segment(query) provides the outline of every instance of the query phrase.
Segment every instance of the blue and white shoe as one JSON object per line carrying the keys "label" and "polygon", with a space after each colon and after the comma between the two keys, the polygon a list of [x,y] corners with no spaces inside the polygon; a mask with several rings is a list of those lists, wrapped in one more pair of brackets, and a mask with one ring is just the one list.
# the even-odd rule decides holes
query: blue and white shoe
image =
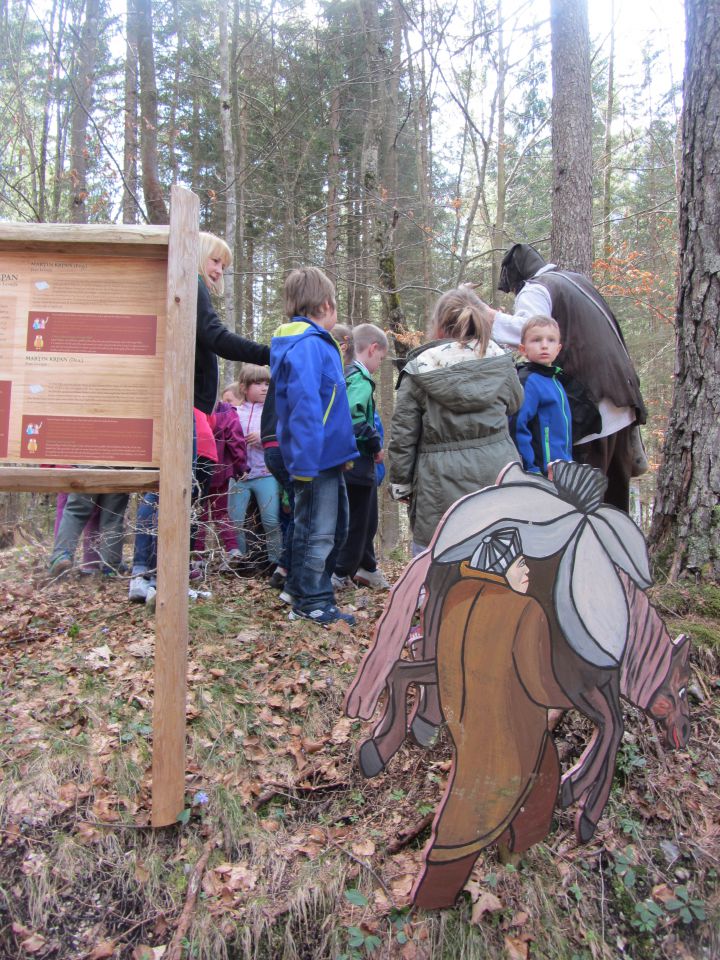
{"label": "blue and white shoe", "polygon": [[332,605],[325,608],[320,608],[307,612],[302,611],[294,607],[288,615],[288,619],[292,621],[303,620],[307,620],[324,625],[328,625],[339,621],[343,621],[351,626],[355,626],[355,618],[350,614],[341,612],[337,606]]}

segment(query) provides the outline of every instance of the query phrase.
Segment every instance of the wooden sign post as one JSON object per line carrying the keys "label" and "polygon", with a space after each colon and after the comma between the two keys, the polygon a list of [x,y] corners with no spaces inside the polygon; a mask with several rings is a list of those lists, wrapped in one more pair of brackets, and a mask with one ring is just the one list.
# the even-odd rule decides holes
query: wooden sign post
{"label": "wooden sign post", "polygon": [[155,694],[153,717],[153,826],[171,825],[183,808],[185,761],[185,702],[188,626],[187,603],[191,485],[193,379],[197,293],[199,200],[193,193],[180,187],[172,187],[170,227],[0,223],[0,465],[0,491],[53,492],[142,492],[160,489],[156,623]]}

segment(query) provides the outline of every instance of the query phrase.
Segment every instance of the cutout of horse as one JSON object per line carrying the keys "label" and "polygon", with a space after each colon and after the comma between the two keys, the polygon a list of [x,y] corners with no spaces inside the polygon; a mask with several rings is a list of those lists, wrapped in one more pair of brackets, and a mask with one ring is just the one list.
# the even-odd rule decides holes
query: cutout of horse
{"label": "cutout of horse", "polygon": [[[370,719],[384,686],[388,692],[384,714],[359,753],[360,768],[367,777],[379,774],[407,736],[407,687],[419,687],[409,729],[418,744],[428,746],[439,724],[445,722],[454,747],[454,763],[445,794],[436,814],[424,869],[414,891],[414,903],[431,909],[452,904],[464,885],[481,848],[500,838],[514,851],[523,851],[547,835],[560,784],[560,765],[547,722],[548,708],[577,708],[592,720],[596,729],[578,763],[562,777],[561,804],[577,802],[576,833],[581,843],[590,839],[608,799],[623,726],[620,696],[635,704],[661,724],[669,747],[682,747],[690,736],[686,697],[689,645],[683,636],[674,643],[643,592],[650,582],[646,549],[641,533],[622,512],[602,505],[603,476],[595,469],[575,464],[555,464],[553,482],[524,473],[516,464],[504,470],[497,485],[458,501],[444,517],[428,550],[412,561],[392,591],[376,631],[376,637],[346,698],[346,714]],[[420,636],[413,636],[411,661],[400,657],[424,588]],[[513,582],[513,568],[524,556],[527,560],[525,582]]]}

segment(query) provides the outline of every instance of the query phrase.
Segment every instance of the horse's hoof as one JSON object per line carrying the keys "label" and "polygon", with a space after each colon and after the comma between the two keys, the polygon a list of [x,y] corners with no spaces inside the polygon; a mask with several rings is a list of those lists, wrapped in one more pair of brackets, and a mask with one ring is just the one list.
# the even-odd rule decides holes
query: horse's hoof
{"label": "horse's hoof", "polygon": [[359,763],[361,772],[365,778],[370,778],[374,777],[384,770],[385,764],[373,739],[369,739],[362,744],[359,751]]}
{"label": "horse's hoof", "polygon": [[565,809],[571,805],[575,800],[572,781],[568,779],[562,782],[560,790],[559,804],[562,809]]}
{"label": "horse's hoof", "polygon": [[594,835],[596,829],[596,825],[584,812],[580,812],[576,818],[575,825],[576,836],[579,843],[588,843]]}
{"label": "horse's hoof", "polygon": [[432,746],[436,741],[439,731],[439,726],[430,723],[419,715],[413,718],[410,728],[411,734],[418,746],[425,748]]}

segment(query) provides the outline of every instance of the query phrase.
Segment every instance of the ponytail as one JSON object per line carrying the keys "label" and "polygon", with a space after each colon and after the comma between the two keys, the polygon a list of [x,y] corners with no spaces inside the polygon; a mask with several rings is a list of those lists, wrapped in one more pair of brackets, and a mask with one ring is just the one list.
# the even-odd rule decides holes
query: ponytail
{"label": "ponytail", "polygon": [[485,305],[469,287],[460,287],[445,293],[437,302],[434,309],[432,321],[432,331],[435,338],[451,339],[466,344],[472,341],[477,341],[475,351],[480,358],[484,356],[490,339],[491,323],[490,313]]}

